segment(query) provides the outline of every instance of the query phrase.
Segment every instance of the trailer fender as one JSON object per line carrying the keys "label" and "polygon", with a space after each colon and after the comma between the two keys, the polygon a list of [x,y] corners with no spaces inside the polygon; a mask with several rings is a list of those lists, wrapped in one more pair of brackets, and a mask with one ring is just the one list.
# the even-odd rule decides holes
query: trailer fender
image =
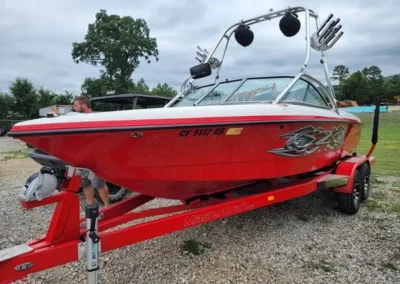
{"label": "trailer fender", "polygon": [[364,163],[368,163],[370,166],[375,162],[375,158],[369,158],[369,159],[364,156],[354,156],[344,161],[340,162],[337,166],[335,173],[335,174],[340,175],[344,175],[349,177],[348,183],[345,185],[334,188],[334,191],[340,193],[344,193],[351,194],[352,192],[352,185],[354,177],[355,172],[359,166],[360,166]]}

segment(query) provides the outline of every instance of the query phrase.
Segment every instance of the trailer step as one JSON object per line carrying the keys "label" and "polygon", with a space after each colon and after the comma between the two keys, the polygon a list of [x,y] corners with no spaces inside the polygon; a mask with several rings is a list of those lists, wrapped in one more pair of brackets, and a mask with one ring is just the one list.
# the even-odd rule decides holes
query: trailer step
{"label": "trailer step", "polygon": [[330,174],[326,176],[319,181],[318,182],[318,189],[326,189],[341,186],[343,186],[347,184],[349,180],[349,177],[345,175],[342,175]]}
{"label": "trailer step", "polygon": [[25,244],[21,244],[19,245],[5,249],[0,251],[0,262],[3,262],[19,255],[29,252],[33,250],[29,245]]}

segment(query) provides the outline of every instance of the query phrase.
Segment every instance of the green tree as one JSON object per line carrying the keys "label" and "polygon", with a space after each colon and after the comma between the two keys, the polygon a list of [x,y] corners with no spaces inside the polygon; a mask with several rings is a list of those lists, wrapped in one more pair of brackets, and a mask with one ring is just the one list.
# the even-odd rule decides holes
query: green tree
{"label": "green tree", "polygon": [[356,101],[359,105],[363,105],[369,102],[369,98],[368,93],[369,93],[368,86],[368,82],[366,78],[361,71],[357,71],[349,76],[349,78],[344,81],[342,81],[342,89],[343,99]]}
{"label": "green tree", "polygon": [[57,94],[50,90],[45,89],[42,87],[38,90],[37,91],[37,105],[38,109],[44,107],[49,106],[55,104],[55,101]]}
{"label": "green tree", "polygon": [[384,81],[383,87],[384,91],[384,96],[388,98],[389,97],[397,96],[400,95],[400,75],[394,75]]}
{"label": "green tree", "polygon": [[381,69],[378,67],[374,65],[373,66],[367,67],[365,67],[362,71],[363,75],[367,78],[366,79],[370,81],[375,80],[383,80],[383,76],[381,74]]}
{"label": "green tree", "polygon": [[0,119],[5,118],[7,117],[9,112],[10,112],[14,109],[14,105],[15,103],[14,98],[6,93],[0,93]]}
{"label": "green tree", "polygon": [[25,78],[18,78],[13,82],[11,83],[10,92],[15,100],[14,108],[14,112],[19,113],[28,118],[32,118],[37,116],[37,113],[34,111],[37,110],[37,94],[32,82]]}
{"label": "green tree", "polygon": [[135,93],[142,94],[150,94],[150,89],[148,85],[146,83],[144,79],[145,78],[141,78],[138,83],[134,86],[133,90]]}
{"label": "green tree", "polygon": [[161,96],[174,97],[177,95],[177,91],[175,90],[167,84],[165,82],[162,86],[159,82],[156,87],[152,89],[151,94]]}
{"label": "green tree", "polygon": [[339,82],[337,85],[333,85],[334,90],[336,95],[336,98],[339,100],[343,100],[345,96],[343,92],[343,85],[344,81],[348,78],[350,74],[349,70],[346,66],[342,65],[338,65],[334,67],[333,73],[331,79],[334,81],[338,80]]}
{"label": "green tree", "polygon": [[342,81],[348,78],[350,74],[349,70],[346,66],[342,65],[338,65],[333,69],[333,73],[331,78],[333,81],[338,80],[340,85],[341,80]]}
{"label": "green tree", "polygon": [[[126,92],[132,85],[132,81],[131,76],[134,70],[139,66],[141,57],[145,59],[150,63],[150,57],[154,56],[158,62],[158,55],[157,42],[155,38],[150,37],[150,31],[144,19],[134,19],[128,16],[121,17],[117,15],[108,15],[105,9],[96,14],[96,19],[94,23],[89,24],[87,33],[84,41],[79,43],[73,42],[72,58],[77,63],[82,62],[91,64],[95,66],[100,65],[105,68],[102,78],[111,83],[114,90],[118,93]],[[95,86],[101,85],[98,81]]]}
{"label": "green tree", "polygon": [[362,71],[362,73],[365,77],[367,81],[368,91],[368,103],[372,103],[375,97],[381,97],[385,94],[384,93],[383,87],[384,83],[383,77],[381,73],[381,69],[374,65],[369,67],[365,67]]}
{"label": "green tree", "polygon": [[101,76],[100,78],[86,78],[81,88],[84,94],[90,97],[94,97],[101,96],[105,95],[107,91],[113,90],[112,84],[110,84],[110,83],[105,76]]}
{"label": "green tree", "polygon": [[65,94],[58,94],[55,98],[55,104],[62,105],[71,105],[73,101],[74,96],[72,95],[74,94],[67,92],[69,91],[65,91]]}

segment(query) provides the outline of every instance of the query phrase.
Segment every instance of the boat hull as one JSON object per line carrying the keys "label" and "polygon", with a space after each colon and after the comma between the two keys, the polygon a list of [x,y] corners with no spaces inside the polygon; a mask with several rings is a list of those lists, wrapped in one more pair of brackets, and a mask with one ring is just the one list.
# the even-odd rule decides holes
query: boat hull
{"label": "boat hull", "polygon": [[360,122],[341,119],[317,119],[309,120],[293,119],[285,121],[273,118],[249,122],[200,123],[160,127],[153,126],[143,127],[134,126],[122,129],[111,128],[95,131],[86,129],[79,132],[55,132],[47,134],[19,136],[19,139],[60,159],[71,165],[90,169],[103,179],[138,192],[158,197],[172,199],[188,199],[195,196],[210,194],[249,184],[259,180],[296,175],[313,171],[333,164],[341,158],[355,150],[360,139],[361,127]]}

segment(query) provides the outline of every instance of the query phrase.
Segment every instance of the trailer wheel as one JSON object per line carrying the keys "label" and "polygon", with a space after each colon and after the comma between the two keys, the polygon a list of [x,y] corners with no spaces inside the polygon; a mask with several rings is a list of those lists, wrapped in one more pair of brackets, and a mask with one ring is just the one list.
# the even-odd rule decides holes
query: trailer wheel
{"label": "trailer wheel", "polygon": [[360,171],[361,191],[361,201],[363,201],[367,200],[370,194],[370,169],[369,164],[365,162],[360,167],[359,171]]}
{"label": "trailer wheel", "polygon": [[[127,189],[123,187],[115,185],[109,182],[106,182],[107,186],[109,190],[109,194],[110,204],[112,204],[121,201],[125,196],[127,192]],[[102,205],[103,203],[99,194],[97,190],[95,190],[95,197],[99,203],[100,202]]]}
{"label": "trailer wheel", "polygon": [[360,207],[361,199],[361,194],[362,190],[361,185],[361,175],[358,169],[354,172],[354,177],[352,187],[352,192],[351,194],[343,193],[339,193],[338,198],[338,207],[340,211],[347,214],[352,215],[357,213]]}

